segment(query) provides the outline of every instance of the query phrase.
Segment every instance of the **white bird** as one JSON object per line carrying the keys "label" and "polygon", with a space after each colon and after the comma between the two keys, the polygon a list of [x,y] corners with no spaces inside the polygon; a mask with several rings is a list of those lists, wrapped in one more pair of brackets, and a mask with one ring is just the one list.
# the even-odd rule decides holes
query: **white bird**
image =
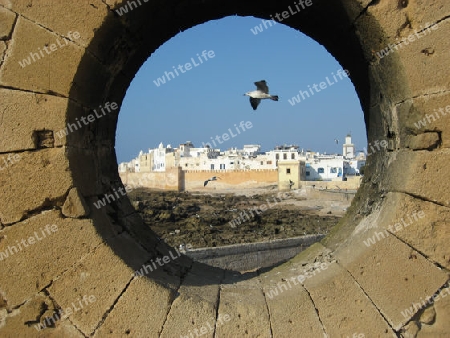
{"label": "white bird", "polygon": [[271,95],[268,93],[269,89],[267,85],[265,79],[254,83],[256,85],[257,89],[258,90],[248,92],[243,95],[245,96],[249,96],[250,98],[250,103],[254,111],[255,110],[256,110],[262,98],[263,99],[270,99],[276,101],[278,101],[278,96],[276,95]]}
{"label": "white bird", "polygon": [[205,186],[207,185],[209,181],[216,181],[218,177],[220,180],[220,177],[219,177],[214,176],[210,178],[205,181],[204,182],[204,186]]}

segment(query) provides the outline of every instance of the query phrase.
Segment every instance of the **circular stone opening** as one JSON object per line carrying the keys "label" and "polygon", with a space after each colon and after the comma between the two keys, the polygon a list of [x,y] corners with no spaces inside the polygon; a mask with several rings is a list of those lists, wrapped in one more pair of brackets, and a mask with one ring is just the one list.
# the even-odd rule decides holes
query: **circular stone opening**
{"label": "circular stone opening", "polygon": [[[364,163],[352,145],[347,148],[343,144],[357,144],[362,149],[365,130],[361,108],[352,84],[334,58],[317,42],[285,26],[254,18],[228,17],[200,25],[179,34],[160,47],[141,67],[127,90],[118,120],[116,147],[120,176],[133,205],[157,236],[174,248],[188,247],[186,254],[195,260],[214,266],[239,271],[248,271],[271,266],[288,260],[315,242],[320,241],[344,214],[355,194],[361,177],[344,165]],[[254,86],[252,78],[264,73],[272,93],[280,93],[280,102],[263,102],[255,112],[242,93]],[[292,160],[301,161],[298,180]],[[343,154],[349,148],[346,158],[330,156],[325,154]],[[294,183],[289,189],[286,185],[289,178]],[[353,130],[350,141],[346,136],[349,130]],[[108,204],[107,193],[100,198]],[[325,155],[315,160],[318,151]],[[241,50],[242,45],[250,47],[245,52]],[[206,58],[208,50],[214,58]],[[226,108],[216,102],[226,102]],[[204,181],[214,176],[216,181]],[[200,57],[203,49],[206,56]],[[345,182],[342,173],[349,179]]]}

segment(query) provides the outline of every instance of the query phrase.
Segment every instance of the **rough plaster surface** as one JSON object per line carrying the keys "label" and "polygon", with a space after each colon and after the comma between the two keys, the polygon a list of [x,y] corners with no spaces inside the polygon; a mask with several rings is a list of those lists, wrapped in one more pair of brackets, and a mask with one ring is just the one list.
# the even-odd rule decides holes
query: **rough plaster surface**
{"label": "rough plaster surface", "polygon": [[[0,172],[0,300],[0,336],[73,337],[185,336],[196,330],[206,330],[205,337],[292,337],[304,334],[311,337],[343,337],[363,334],[367,337],[401,336],[410,337],[450,337],[448,284],[450,260],[448,225],[449,221],[450,191],[448,176],[450,110],[418,128],[415,123],[450,105],[450,41],[450,3],[446,0],[373,1],[365,0],[315,0],[309,10],[291,17],[285,23],[317,40],[349,71],[363,108],[369,141],[387,139],[389,147],[369,157],[366,175],[348,213],[328,237],[283,265],[262,271],[239,274],[218,270],[180,257],[139,278],[134,272],[158,257],[166,257],[172,251],[145,226],[124,197],[98,210],[92,204],[121,184],[115,159],[114,144],[118,110],[99,118],[81,130],[59,137],[56,133],[82,114],[86,115],[107,102],[121,103],[131,79],[150,54],[172,36],[197,24],[229,15],[251,15],[268,19],[271,14],[285,10],[293,1],[210,1],[148,2],[120,17],[113,10],[126,4],[126,0],[51,1],[0,0],[0,158],[17,158]],[[315,272],[319,263],[324,263],[328,268],[271,300],[267,294],[272,288],[306,271]],[[40,331],[33,328],[85,296],[95,295],[95,301]],[[377,52],[420,31],[429,23],[437,28],[406,46],[380,59]],[[64,46],[24,67],[18,63],[38,50],[57,41],[64,41]],[[388,226],[418,210],[427,215],[401,231],[392,232]],[[408,319],[401,312],[416,302],[434,294],[441,295],[440,300],[416,310]],[[390,230],[389,236],[368,247],[362,242],[375,233]],[[37,239],[45,227],[54,224],[58,230],[41,239]],[[77,39],[68,32],[79,32]]]}

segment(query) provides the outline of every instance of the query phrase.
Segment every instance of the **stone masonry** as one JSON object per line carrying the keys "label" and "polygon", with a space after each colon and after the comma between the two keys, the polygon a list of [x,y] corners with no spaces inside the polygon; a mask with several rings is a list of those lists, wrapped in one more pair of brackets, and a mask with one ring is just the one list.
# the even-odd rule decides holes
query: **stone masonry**
{"label": "stone masonry", "polygon": [[[99,198],[121,186],[114,147],[117,118],[126,89],[141,65],[159,46],[179,32],[207,21],[231,15],[252,16],[269,19],[271,14],[284,12],[295,1],[182,0],[178,1],[146,0],[0,0],[0,337],[179,337],[200,334],[204,337],[450,337],[449,271],[450,267],[450,185],[448,163],[450,156],[450,89],[450,2],[446,0],[312,0],[312,5],[282,22],[320,42],[349,71],[364,112],[368,141],[387,140],[388,146],[370,156],[364,179],[348,213],[333,233],[281,266],[242,275],[196,263],[164,244],[145,226],[126,198],[118,198],[103,208],[92,207]],[[142,277],[134,271],[165,257],[176,257]],[[87,124],[76,128],[75,120],[88,115],[96,116]],[[426,122],[420,129],[415,126],[420,119]],[[116,11],[128,5],[128,13]],[[65,134],[67,123],[74,124]]]}

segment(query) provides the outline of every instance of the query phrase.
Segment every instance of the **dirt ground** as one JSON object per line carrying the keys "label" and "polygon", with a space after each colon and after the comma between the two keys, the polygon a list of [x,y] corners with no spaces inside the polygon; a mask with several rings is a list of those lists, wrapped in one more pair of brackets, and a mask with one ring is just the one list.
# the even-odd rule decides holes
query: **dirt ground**
{"label": "dirt ground", "polygon": [[294,237],[309,234],[326,233],[340,220],[350,202],[310,200],[295,192],[288,192],[284,195],[280,194],[274,185],[268,187],[240,190],[176,192],[158,191],[140,188],[132,191],[128,194],[135,208],[142,216],[147,225],[161,238],[170,245],[177,247],[181,244],[190,244],[193,248],[204,247],[213,247],[241,243],[260,242],[270,240]]}

